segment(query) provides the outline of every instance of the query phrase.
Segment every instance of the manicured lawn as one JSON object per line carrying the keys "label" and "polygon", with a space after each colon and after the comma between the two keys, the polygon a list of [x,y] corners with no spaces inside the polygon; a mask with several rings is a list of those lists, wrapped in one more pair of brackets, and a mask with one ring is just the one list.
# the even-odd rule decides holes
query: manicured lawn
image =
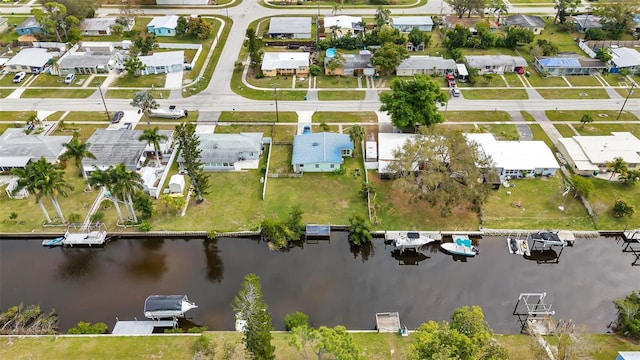
{"label": "manicured lawn", "polygon": [[273,126],[257,125],[259,126],[253,125],[239,125],[234,124],[230,125],[217,125],[215,129],[215,133],[230,133],[253,132],[263,132],[264,136],[271,136]]}
{"label": "manicured lawn", "polygon": [[539,140],[544,141],[547,146],[549,146],[550,149],[555,152],[556,151],[556,147],[551,140],[547,135],[539,124],[530,124],[529,126],[532,132],[533,140]]}
{"label": "manicured lawn", "polygon": [[104,111],[96,111],[92,112],[88,111],[74,111],[67,113],[63,120],[68,123],[75,121],[110,121],[107,115]]}
{"label": "manicured lawn", "polygon": [[[616,182],[608,182],[607,180],[596,178],[587,179],[592,182],[595,189],[588,199],[592,208],[598,216],[599,229],[606,230],[622,230],[628,225],[635,226],[640,220],[640,208],[637,207],[640,202],[640,192],[637,187],[639,185],[631,186]],[[632,217],[618,218],[613,217],[611,210],[614,204],[617,199],[621,199],[636,207],[636,212]]]}
{"label": "manicured lawn", "polygon": [[510,121],[511,119],[508,113],[503,111],[447,111],[446,122],[485,122],[506,121]]}
{"label": "manicured lawn", "polygon": [[555,124],[556,129],[560,132],[563,137],[571,137],[576,135],[573,130],[572,131],[571,125],[565,124]]}
{"label": "manicured lawn", "polygon": [[[358,86],[357,78],[353,76],[334,76],[321,74],[316,77],[316,88],[357,88]],[[363,85],[365,84],[365,80],[363,78]]]}
{"label": "manicured lawn", "polygon": [[362,112],[316,112],[313,114],[312,121],[317,123],[326,122],[326,123],[339,122],[345,123],[348,122],[356,122],[360,123],[369,122],[377,122],[377,117],[375,113],[371,112],[364,111]]}
{"label": "manicured lawn", "polygon": [[524,99],[528,99],[528,95],[525,90],[519,89],[508,89],[466,89],[461,92],[465,99],[476,100],[504,99],[512,99],[517,100]]}
{"label": "manicured lawn", "polygon": [[60,98],[86,98],[93,94],[96,90],[95,89],[85,90],[62,89],[53,91],[50,89],[27,89],[22,93],[21,98],[47,98],[51,97]]}
{"label": "manicured lawn", "polygon": [[523,117],[525,121],[532,121],[530,122],[536,121],[534,117],[529,113],[525,111],[520,111],[520,112]]}
{"label": "manicured lawn", "polygon": [[602,76],[609,85],[614,86],[629,86],[631,85],[628,79],[625,77],[618,75],[608,73],[610,74],[606,74],[602,75]]}
{"label": "manicured lawn", "polygon": [[[137,92],[142,90],[107,90],[104,96],[105,98],[128,99],[133,99],[133,98]],[[169,97],[170,91],[168,90],[152,90],[148,91],[153,95],[154,98],[159,99],[164,99]],[[103,92],[104,94],[104,89]]]}
{"label": "manicured lawn", "polygon": [[[545,39],[550,41],[558,46],[559,52],[571,52],[580,53],[580,50],[575,40],[574,39],[577,35],[573,31],[572,33],[559,30],[559,24],[553,24],[553,16],[550,16],[544,31],[541,35],[536,36],[534,42],[540,39]],[[539,1],[542,2],[548,2],[546,1]]]}
{"label": "manicured lawn", "polygon": [[533,87],[568,87],[567,83],[566,83],[562,77],[557,77],[553,76],[546,77],[546,78],[539,75],[536,72],[532,71],[531,76],[527,79]]}
{"label": "manicured lawn", "polygon": [[[506,87],[505,81],[498,75],[492,75],[489,77],[485,77],[481,75],[477,77],[479,78],[473,86],[468,82],[457,82],[457,86],[462,88],[473,87],[477,88],[486,87]],[[447,86],[446,80],[442,76],[442,83]]]}
{"label": "manicured lawn", "polygon": [[574,86],[602,86],[600,82],[593,76],[566,76],[567,80]]}
{"label": "manicured lawn", "polygon": [[3,31],[0,35],[0,44],[10,44],[20,36],[17,33],[14,28],[22,22],[27,19],[27,16],[6,16],[4,13],[3,16],[7,19],[8,31]]}
{"label": "manicured lawn", "polygon": [[579,126],[575,128],[582,135],[610,135],[611,132],[625,132],[627,131],[633,133],[636,137],[640,137],[640,125],[624,123],[616,124],[597,124],[591,123],[582,128]]}
{"label": "manicured lawn", "polygon": [[108,86],[113,87],[126,87],[149,88],[153,87],[162,88],[165,86],[166,74],[156,74],[137,76],[129,74],[119,77]]}
{"label": "manicured lawn", "polygon": [[[562,228],[575,229],[593,229],[593,224],[581,203],[572,196],[562,197],[565,187],[563,178],[559,175],[551,177],[515,180],[510,183],[516,186],[506,189],[502,187],[498,190],[492,192],[488,202],[484,207],[485,215],[485,228],[522,229]],[[565,211],[560,211],[557,207],[561,205],[565,206]]]}
{"label": "manicured lawn", "polygon": [[[257,90],[245,87],[241,80],[242,70],[240,69],[235,69],[232,78],[230,86],[233,91],[240,95],[249,99],[258,100],[274,100],[274,90]],[[277,96],[278,100],[298,100],[303,101],[306,94],[306,90],[277,90]],[[291,88],[290,84],[287,88]]]}
{"label": "manicured lawn", "polygon": [[279,89],[292,89],[293,80],[293,76],[284,76],[268,77],[264,77],[259,79],[248,74],[246,79],[249,84],[262,88],[269,89],[273,89],[275,85],[275,87]]}
{"label": "manicured lawn", "polygon": [[536,89],[544,98],[549,99],[584,99],[582,100],[591,99],[609,99],[608,95],[604,89],[583,89],[566,88],[562,89]]}
{"label": "manicured lawn", "polygon": [[485,132],[490,132],[495,135],[496,138],[503,140],[518,140],[520,136],[515,125],[509,124],[482,124],[479,128]]}
{"label": "manicured lawn", "polygon": [[13,79],[15,75],[15,73],[8,73],[4,75],[0,75],[0,86],[7,87],[18,87],[28,80],[32,75],[28,73],[22,83],[13,83]]}
{"label": "manicured lawn", "polygon": [[30,120],[31,117],[36,115],[36,111],[0,111],[0,121],[22,121],[26,122],[26,121]]}
{"label": "manicured lawn", "polygon": [[518,75],[513,73],[506,73],[508,74],[504,74],[507,84],[511,87],[522,87],[524,86]]}
{"label": "manicured lawn", "polygon": [[91,81],[88,86],[89,87],[96,87],[105,81],[107,77],[105,76],[100,75],[96,75]]}
{"label": "manicured lawn", "polygon": [[318,99],[322,101],[330,101],[351,100],[365,100],[365,91],[318,91]]}
{"label": "manicured lawn", "polygon": [[297,133],[298,126],[296,125],[286,126],[283,125],[279,126],[274,126],[273,133],[273,142],[293,142],[293,135]]}
{"label": "manicured lawn", "polygon": [[64,84],[65,77],[61,76],[46,74],[39,74],[35,80],[28,86],[33,87],[75,87],[84,85],[85,81],[88,79],[89,75],[77,75],[72,84]]}
{"label": "manicured lawn", "polygon": [[636,89],[633,90],[629,96],[629,94],[630,88],[624,88],[622,89],[615,89],[622,97],[627,98],[627,96],[630,98],[640,98],[640,90]]}
{"label": "manicured lawn", "polygon": [[[226,111],[222,112],[219,118],[219,122],[276,122],[276,112],[230,112]],[[278,122],[297,122],[298,118],[296,112],[278,112]]]}
{"label": "manicured lawn", "polygon": [[65,127],[63,130],[60,126],[54,131],[53,135],[67,135],[71,136],[77,133],[78,137],[81,141],[87,141],[90,136],[99,128],[105,128],[108,126],[106,121],[104,125],[88,124],[76,124],[65,120]]}
{"label": "manicured lawn", "polygon": [[[548,118],[552,121],[580,121],[583,115],[588,114],[597,122],[599,120],[613,121],[618,117],[619,111],[607,110],[592,110],[574,111],[552,110],[546,110],[545,113]],[[627,111],[623,111],[620,116],[619,120],[623,121],[634,120],[639,120],[633,113]]]}

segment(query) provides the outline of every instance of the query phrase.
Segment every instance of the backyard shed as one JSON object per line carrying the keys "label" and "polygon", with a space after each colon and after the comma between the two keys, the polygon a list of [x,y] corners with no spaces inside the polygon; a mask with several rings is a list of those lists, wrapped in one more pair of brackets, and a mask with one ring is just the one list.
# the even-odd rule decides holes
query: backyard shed
{"label": "backyard shed", "polygon": [[182,194],[184,192],[185,184],[185,179],[184,175],[179,174],[175,174],[171,176],[168,187],[170,193],[175,194],[173,193],[178,193]]}

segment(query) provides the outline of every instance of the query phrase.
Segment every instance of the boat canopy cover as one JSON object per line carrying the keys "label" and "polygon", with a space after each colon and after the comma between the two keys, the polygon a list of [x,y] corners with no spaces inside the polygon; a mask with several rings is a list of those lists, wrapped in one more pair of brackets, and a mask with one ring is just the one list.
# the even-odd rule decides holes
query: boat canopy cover
{"label": "boat canopy cover", "polygon": [[153,295],[148,297],[145,301],[144,312],[171,311],[182,311],[182,302],[188,300],[186,295]]}

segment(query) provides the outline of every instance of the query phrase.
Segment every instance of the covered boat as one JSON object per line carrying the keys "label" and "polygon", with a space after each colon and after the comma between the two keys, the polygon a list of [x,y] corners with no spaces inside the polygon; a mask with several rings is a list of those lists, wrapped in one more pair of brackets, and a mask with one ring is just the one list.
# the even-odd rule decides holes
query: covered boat
{"label": "covered boat", "polygon": [[174,318],[172,317],[184,316],[185,313],[190,310],[198,307],[194,302],[189,301],[186,295],[152,295],[145,300],[144,311],[145,317],[153,319]]}
{"label": "covered boat", "polygon": [[399,236],[392,240],[392,245],[402,252],[407,249],[416,249],[420,247],[430,243],[437,240],[433,238],[421,233],[417,232],[406,232],[408,233]]}
{"label": "covered boat", "polygon": [[467,235],[453,235],[453,242],[449,243],[442,243],[440,246],[442,250],[450,254],[468,257],[473,257],[480,252],[475,246],[472,246],[471,241]]}

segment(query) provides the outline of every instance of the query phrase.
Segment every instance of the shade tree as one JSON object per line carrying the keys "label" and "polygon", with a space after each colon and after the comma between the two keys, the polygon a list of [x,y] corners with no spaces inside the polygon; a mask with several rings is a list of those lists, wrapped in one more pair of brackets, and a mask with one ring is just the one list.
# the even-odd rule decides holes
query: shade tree
{"label": "shade tree", "polygon": [[405,129],[412,128],[418,125],[429,126],[443,122],[443,116],[439,111],[437,105],[444,106],[448,99],[446,93],[442,91],[439,84],[433,79],[426,75],[420,74],[411,79],[403,79],[397,78],[392,81],[391,86],[391,93],[384,93],[380,95],[381,106],[379,111],[385,111],[390,114],[394,126]]}

